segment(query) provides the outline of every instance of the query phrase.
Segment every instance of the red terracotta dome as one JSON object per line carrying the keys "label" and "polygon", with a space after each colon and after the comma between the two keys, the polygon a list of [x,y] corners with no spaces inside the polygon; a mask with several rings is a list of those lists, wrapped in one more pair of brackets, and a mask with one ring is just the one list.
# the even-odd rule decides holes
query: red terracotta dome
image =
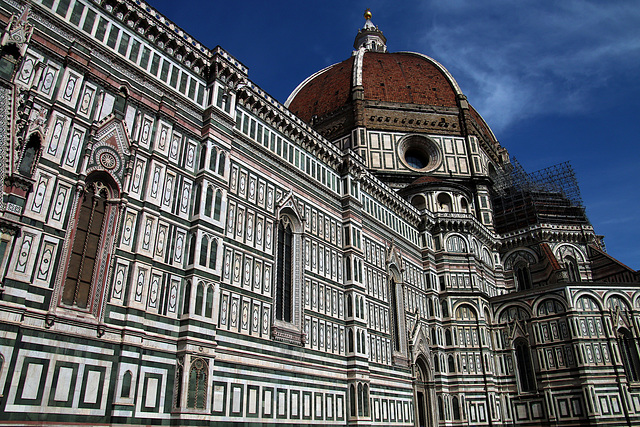
{"label": "red terracotta dome", "polygon": [[460,88],[446,69],[433,59],[421,54],[408,52],[388,53],[362,51],[344,61],[326,68],[308,78],[295,89],[285,104],[295,114],[307,123],[315,116],[321,118],[346,106],[351,102],[352,89],[361,86],[363,90],[363,100],[442,107],[457,107],[457,95],[461,93]]}

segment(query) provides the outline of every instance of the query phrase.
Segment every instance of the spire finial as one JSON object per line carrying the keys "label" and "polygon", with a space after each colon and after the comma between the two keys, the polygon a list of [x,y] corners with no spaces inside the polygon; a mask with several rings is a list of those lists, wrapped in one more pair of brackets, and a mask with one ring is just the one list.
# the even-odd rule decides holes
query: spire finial
{"label": "spire finial", "polygon": [[363,48],[368,51],[379,52],[386,52],[386,39],[380,30],[371,22],[372,15],[370,8],[366,8],[364,13],[365,23],[363,27],[359,31],[354,43],[354,47],[356,50]]}

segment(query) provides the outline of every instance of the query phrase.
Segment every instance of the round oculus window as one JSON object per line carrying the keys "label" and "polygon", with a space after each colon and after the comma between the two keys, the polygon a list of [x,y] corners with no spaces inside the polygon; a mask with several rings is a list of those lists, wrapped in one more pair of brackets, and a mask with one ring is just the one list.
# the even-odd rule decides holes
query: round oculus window
{"label": "round oculus window", "polygon": [[426,136],[413,134],[415,135],[408,135],[399,141],[398,148],[400,158],[408,168],[415,171],[427,172],[434,170],[441,164],[441,157],[440,150],[435,142]]}

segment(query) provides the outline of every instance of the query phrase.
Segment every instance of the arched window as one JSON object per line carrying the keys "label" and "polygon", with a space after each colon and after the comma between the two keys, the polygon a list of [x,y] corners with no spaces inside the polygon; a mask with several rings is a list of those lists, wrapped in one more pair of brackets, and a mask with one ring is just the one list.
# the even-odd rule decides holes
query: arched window
{"label": "arched window", "polygon": [[565,268],[567,272],[569,281],[572,282],[580,282],[580,275],[577,262],[574,258],[570,256],[566,256],[564,260]]}
{"label": "arched window", "polygon": [[470,212],[469,211],[469,206],[467,201],[466,198],[462,197],[460,200],[460,202],[461,212],[466,213]]}
{"label": "arched window", "polygon": [[449,317],[449,310],[447,302],[444,300],[442,301],[441,302],[441,308],[442,316],[443,318],[448,317]]}
{"label": "arched window", "polygon": [[206,298],[205,313],[205,317],[210,318],[212,318],[213,314],[213,298],[214,290],[213,286],[209,285],[207,289]]}
{"label": "arched window", "polygon": [[349,388],[349,397],[350,415],[353,417],[357,416],[356,415],[356,400],[355,385],[351,384]]}
{"label": "arched window", "polygon": [[215,196],[214,208],[213,219],[217,221],[218,220],[220,220],[221,211],[222,199],[222,192],[219,190],[217,190]]}
{"label": "arched window", "polygon": [[202,267],[207,265],[207,257],[209,250],[208,248],[209,244],[209,240],[207,236],[203,236],[201,240],[199,259],[199,263]]}
{"label": "arched window", "polygon": [[[108,268],[100,254],[110,249],[105,246],[110,240],[117,214],[117,210],[109,199],[117,197],[115,190],[115,185],[110,184],[110,178],[103,176],[94,176],[89,178],[84,191],[80,194],[75,225],[70,223],[71,236],[69,260],[62,293],[62,304],[83,309],[89,309],[92,301],[96,300],[93,296],[95,291],[104,281],[104,275]],[[104,181],[97,181],[103,177]],[[98,287],[92,287],[93,283]]]}
{"label": "arched window", "polygon": [[360,307],[359,300],[360,302],[360,297],[356,295],[355,301],[356,299],[355,310],[356,316],[357,318],[361,317],[360,314]]}
{"label": "arched window", "polygon": [[287,217],[283,217],[278,226],[277,270],[276,293],[276,319],[288,322],[292,322],[292,282],[293,234],[292,226]]}
{"label": "arched window", "polygon": [[352,328],[348,330],[347,341],[347,345],[348,351],[349,353],[353,353],[354,349],[354,343],[353,345],[354,340],[354,336]]}
{"label": "arched window", "polygon": [[434,371],[436,372],[440,372],[439,356],[437,354],[433,356],[434,364]]}
{"label": "arched window", "polygon": [[618,342],[623,364],[628,380],[633,382],[640,381],[640,359],[636,342],[630,331],[625,328],[620,328],[618,331]]}
{"label": "arched window", "polygon": [[132,372],[128,369],[124,374],[122,380],[122,384],[120,397],[123,398],[130,398],[131,391],[132,377]]}
{"label": "arched window", "polygon": [[202,144],[201,149],[199,163],[199,169],[203,169],[205,168],[207,153],[207,146]]}
{"label": "arched window", "polygon": [[215,169],[217,157],[217,151],[215,147],[212,147],[211,152],[209,158],[209,169],[213,172],[215,172]]}
{"label": "arched window", "polygon": [[518,376],[521,392],[528,392],[535,391],[536,387],[535,381],[535,377],[529,346],[525,339],[520,338],[514,343],[517,366]]}
{"label": "arched window", "polygon": [[195,310],[195,314],[198,315],[202,315],[202,310],[204,295],[204,286],[203,282],[200,282],[197,287],[196,295]]}
{"label": "arched window", "polygon": [[438,410],[439,418],[441,421],[445,420],[443,403],[442,398],[441,396],[438,396]]}
{"label": "arched window", "polygon": [[191,282],[187,281],[185,288],[184,295],[183,310],[183,314],[188,314],[190,309],[191,289]]}
{"label": "arched window", "polygon": [[436,335],[436,331],[435,328],[432,328],[431,331],[431,345],[437,345]]}
{"label": "arched window", "polygon": [[188,408],[197,409],[205,409],[206,407],[207,382],[208,372],[207,363],[202,359],[197,359],[192,363],[189,375],[187,405]]}
{"label": "arched window", "polygon": [[347,295],[346,303],[347,309],[347,317],[349,318],[353,317],[353,301],[351,295]]}
{"label": "arched window", "polygon": [[214,238],[211,243],[209,259],[209,268],[211,269],[215,269],[216,267],[217,262],[218,240]]}
{"label": "arched window", "polygon": [[448,358],[448,370],[450,373],[454,373],[456,371],[455,366],[455,361],[453,355],[449,355]]}
{"label": "arched window", "polygon": [[364,383],[363,390],[363,400],[364,406],[363,413],[364,411],[364,416],[367,417],[369,416],[369,392],[368,385]]}
{"label": "arched window", "polygon": [[19,166],[19,173],[22,175],[31,177],[33,173],[35,168],[35,164],[40,151],[41,145],[40,137],[36,132],[30,135],[28,140],[23,151],[21,160]]}
{"label": "arched window", "polygon": [[450,330],[446,328],[445,333],[445,343],[448,347],[449,346],[453,345],[452,340],[452,335]]}
{"label": "arched window", "polygon": [[224,175],[224,172],[226,164],[226,160],[224,152],[221,151],[219,155],[217,170],[217,173],[220,175]]}
{"label": "arched window", "polygon": [[527,290],[532,288],[532,283],[530,271],[529,266],[523,263],[520,263],[514,267],[514,277],[516,282],[516,286],[518,290]]}
{"label": "arched window", "polygon": [[453,417],[454,420],[459,420],[461,419],[460,414],[460,410],[459,401],[458,399],[455,395],[452,399],[452,403]]}
{"label": "arched window", "polygon": [[195,259],[196,240],[196,236],[193,232],[190,236],[189,248],[189,252],[187,260],[187,264],[189,265],[193,264]]}
{"label": "arched window", "polygon": [[452,200],[448,193],[441,193],[437,196],[438,210],[440,212],[452,212]]}
{"label": "arched window", "polygon": [[200,183],[197,183],[194,190],[195,198],[194,196],[193,211],[193,215],[195,215],[199,214],[201,202],[201,192],[202,192]]}
{"label": "arched window", "polygon": [[430,298],[427,300],[428,304],[428,313],[429,317],[432,317],[433,315],[433,303],[431,299]]}
{"label": "arched window", "polygon": [[397,292],[395,279],[391,279],[390,286],[390,300],[391,308],[392,326],[393,338],[394,350],[400,351],[400,325],[398,317]]}
{"label": "arched window", "polygon": [[207,216],[211,216],[213,204],[213,195],[214,189],[210,186],[208,186],[207,189],[205,203],[205,215]]}
{"label": "arched window", "polygon": [[358,386],[358,416],[363,416],[363,388],[362,383],[359,383]]}
{"label": "arched window", "polygon": [[426,208],[426,201],[424,196],[420,195],[415,195],[411,200],[411,204],[419,210],[427,209]]}

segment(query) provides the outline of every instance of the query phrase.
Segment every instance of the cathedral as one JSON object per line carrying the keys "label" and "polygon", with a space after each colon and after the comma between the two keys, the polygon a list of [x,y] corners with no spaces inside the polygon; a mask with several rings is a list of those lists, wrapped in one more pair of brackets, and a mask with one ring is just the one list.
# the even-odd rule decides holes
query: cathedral
{"label": "cathedral", "polygon": [[367,11],[349,57],[310,76],[281,104],[250,79],[247,67],[221,47],[208,48],[142,0],[0,0],[0,373],[0,426],[156,425],[161,426],[629,426],[640,425],[640,274],[610,256],[587,218],[571,165],[561,163],[533,173],[511,158],[449,72],[433,58],[420,53],[387,51],[386,38]]}

